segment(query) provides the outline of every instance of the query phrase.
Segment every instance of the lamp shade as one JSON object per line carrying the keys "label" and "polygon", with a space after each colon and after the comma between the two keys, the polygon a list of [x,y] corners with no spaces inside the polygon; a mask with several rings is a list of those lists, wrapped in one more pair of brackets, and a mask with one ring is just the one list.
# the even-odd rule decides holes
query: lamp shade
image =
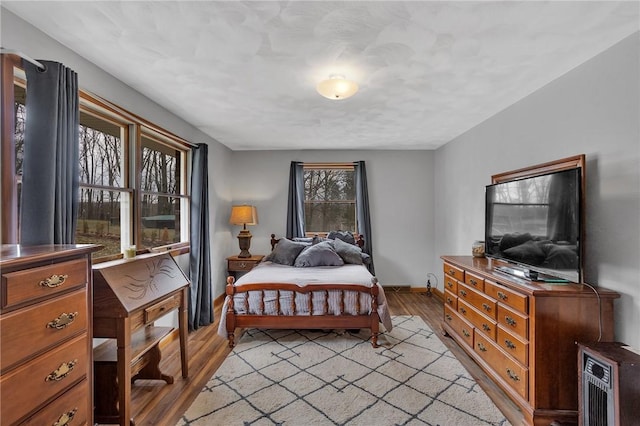
{"label": "lamp shade", "polygon": [[233,205],[230,218],[229,223],[233,225],[258,225],[258,220],[257,211],[255,206],[247,205]]}
{"label": "lamp shade", "polygon": [[317,91],[323,96],[329,99],[336,100],[346,99],[354,95],[358,90],[358,85],[353,81],[345,79],[343,75],[331,75],[329,79],[321,81],[317,86]]}

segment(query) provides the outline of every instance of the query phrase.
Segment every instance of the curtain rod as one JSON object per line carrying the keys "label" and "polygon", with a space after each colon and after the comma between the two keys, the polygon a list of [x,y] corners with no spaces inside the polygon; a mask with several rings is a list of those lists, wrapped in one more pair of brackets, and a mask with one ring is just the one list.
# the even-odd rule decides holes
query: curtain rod
{"label": "curtain rod", "polygon": [[12,54],[16,55],[29,62],[37,67],[41,70],[46,70],[46,67],[41,63],[23,53],[22,52],[11,49],[3,48],[5,47],[0,47],[0,53],[7,54]]}

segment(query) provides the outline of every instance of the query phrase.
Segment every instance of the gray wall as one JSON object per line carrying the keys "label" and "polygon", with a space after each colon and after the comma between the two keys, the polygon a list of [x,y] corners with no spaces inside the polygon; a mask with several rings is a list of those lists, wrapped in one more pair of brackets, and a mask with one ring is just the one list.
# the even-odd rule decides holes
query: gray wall
{"label": "gray wall", "polygon": [[435,256],[442,254],[469,254],[473,240],[481,238],[484,231],[484,185],[489,184],[491,175],[578,154],[585,154],[587,161],[585,282],[618,291],[622,296],[616,303],[616,339],[640,348],[640,223],[640,124],[639,93],[640,33],[636,33],[616,45],[438,149],[435,154]]}
{"label": "gray wall", "polygon": [[[250,252],[263,255],[270,251],[269,237],[272,232],[281,237],[285,234],[289,168],[291,161],[316,162],[349,162],[364,160],[366,164],[372,222],[373,242],[373,254],[377,277],[382,284],[403,284],[425,287],[428,272],[436,273],[442,267],[434,259],[434,253],[433,156],[433,151],[238,151],[232,153],[232,167],[234,174],[231,185],[234,202],[255,204],[258,210],[259,224],[249,228],[253,236]],[[233,227],[234,237],[239,231],[240,227]],[[240,251],[236,244],[231,255]]]}

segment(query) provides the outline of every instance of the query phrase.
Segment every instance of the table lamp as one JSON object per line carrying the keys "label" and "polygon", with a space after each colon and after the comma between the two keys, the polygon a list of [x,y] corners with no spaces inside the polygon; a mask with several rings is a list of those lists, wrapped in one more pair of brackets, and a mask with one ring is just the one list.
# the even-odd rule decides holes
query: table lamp
{"label": "table lamp", "polygon": [[231,225],[242,225],[243,228],[238,235],[239,245],[241,251],[238,257],[241,258],[247,258],[251,257],[249,250],[252,236],[250,232],[246,227],[248,225],[254,225],[258,224],[258,219],[256,207],[249,205],[233,205],[229,222]]}

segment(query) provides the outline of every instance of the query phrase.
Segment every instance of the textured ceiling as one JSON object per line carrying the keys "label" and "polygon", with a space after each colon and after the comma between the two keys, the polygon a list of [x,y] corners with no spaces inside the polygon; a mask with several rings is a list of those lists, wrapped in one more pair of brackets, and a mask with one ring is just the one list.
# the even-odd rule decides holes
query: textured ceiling
{"label": "textured ceiling", "polygon": [[[638,2],[590,1],[586,2],[388,1],[255,1],[251,2],[191,1],[2,1],[2,5],[42,31],[232,149],[435,149],[587,60],[639,29]],[[337,73],[359,82],[360,91],[351,98],[334,102],[320,96],[314,88],[319,81]]]}

